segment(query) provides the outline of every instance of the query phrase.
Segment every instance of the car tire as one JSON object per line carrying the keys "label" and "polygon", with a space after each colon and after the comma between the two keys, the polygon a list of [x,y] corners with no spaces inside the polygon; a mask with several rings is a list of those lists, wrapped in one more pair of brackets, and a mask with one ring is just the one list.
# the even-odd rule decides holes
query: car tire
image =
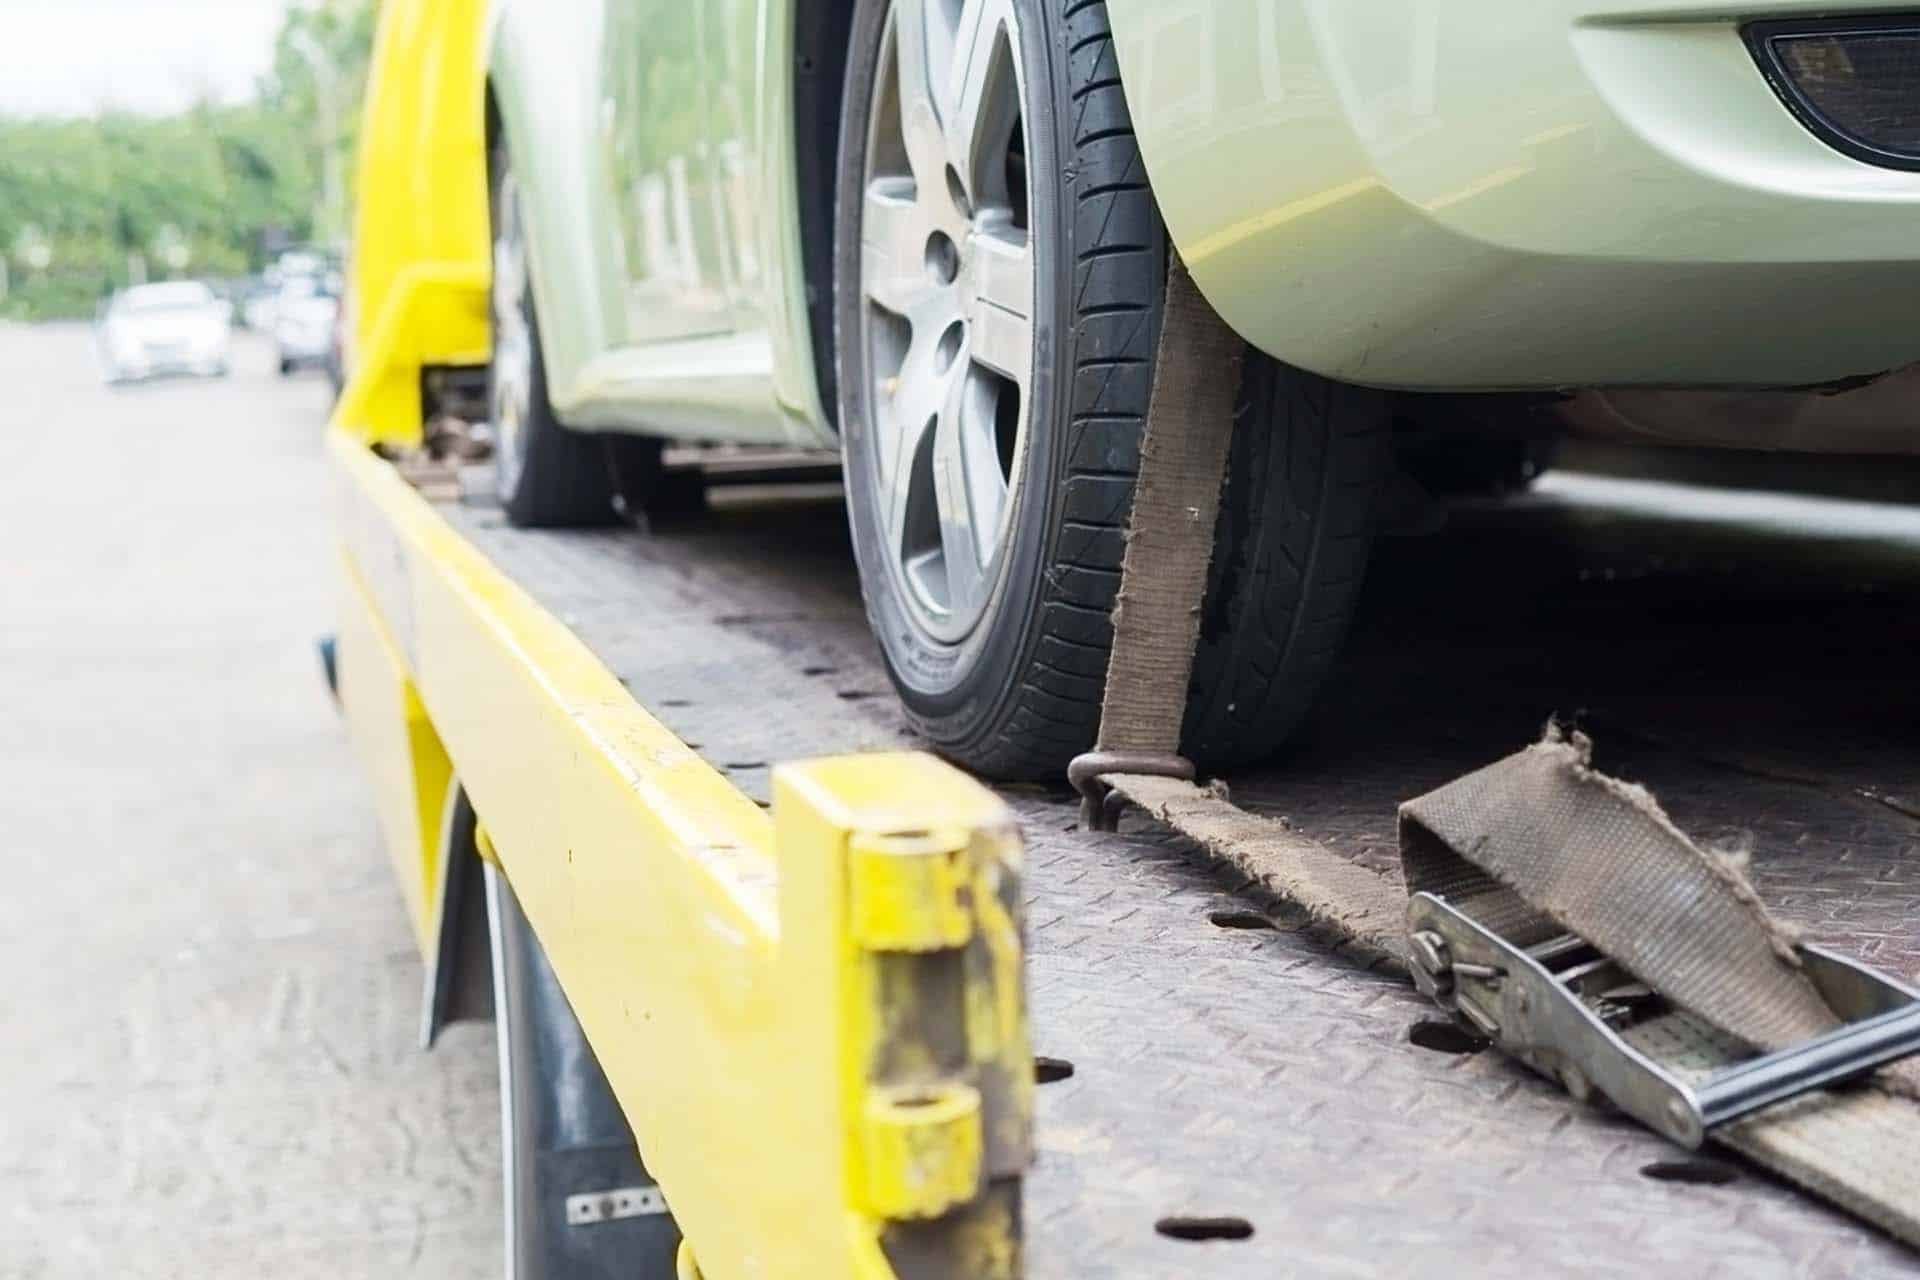
{"label": "car tire", "polygon": [[[888,511],[913,508],[886,484],[885,440],[889,403],[905,382],[919,337],[910,320],[897,375],[883,358],[904,343],[873,281],[906,277],[868,264],[875,236],[865,223],[892,215],[883,197],[920,203],[924,183],[879,169],[908,144],[892,139],[881,108],[902,98],[886,55],[899,44],[887,0],[861,0],[855,10],[837,174],[835,310],[839,407],[850,521],[866,607],[890,675],[912,722],[942,751],[984,775],[1056,778],[1097,733],[1129,512],[1151,392],[1168,249],[1122,92],[1104,3],[1099,0],[1008,0],[1025,74],[1019,126],[1027,185],[1025,228],[1032,261],[1031,364],[1015,458],[1007,467],[1010,511],[979,620],[962,636],[927,626],[895,535]],[[1303,716],[1343,634],[1366,557],[1373,494],[1385,466],[1385,398],[1289,368],[1255,353],[1247,363],[1183,745],[1204,766],[1217,767],[1268,754]],[[929,236],[926,268],[944,280]]]}
{"label": "car tire", "polygon": [[[631,1129],[538,940],[504,876],[490,863],[484,870],[500,1075],[506,1276],[511,1280],[563,1277],[578,1280],[674,1280],[680,1233],[640,1155]],[[569,1210],[569,1197],[594,1197],[596,1218],[583,1224]],[[607,1217],[605,1204],[623,1206]]]}
{"label": "car tire", "polygon": [[1258,761],[1277,750],[1305,718],[1346,637],[1371,548],[1378,498],[1390,469],[1390,429],[1386,398],[1377,392],[1330,381],[1250,351],[1244,368],[1183,728],[1183,752],[1213,770]]}
{"label": "car tire", "polygon": [[616,495],[636,517],[659,482],[661,441],[637,436],[575,432],[560,421],[551,405],[516,181],[506,146],[501,141],[492,152],[490,201],[494,267],[491,309],[494,352],[488,375],[488,407],[494,429],[496,493],[509,520],[518,527],[557,527],[607,524],[620,518]]}
{"label": "car tire", "polygon": [[283,356],[278,359],[278,370],[279,374],[283,379],[291,376],[294,370],[294,362]]}

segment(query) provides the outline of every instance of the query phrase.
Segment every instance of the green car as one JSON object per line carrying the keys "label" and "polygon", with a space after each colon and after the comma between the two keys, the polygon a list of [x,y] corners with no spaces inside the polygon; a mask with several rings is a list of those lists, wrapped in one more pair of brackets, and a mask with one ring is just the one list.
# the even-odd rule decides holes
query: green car
{"label": "green car", "polygon": [[1185,750],[1213,768],[1266,754],[1298,723],[1341,644],[1388,484],[1403,486],[1407,439],[1441,454],[1448,482],[1496,484],[1522,476],[1531,442],[1563,431],[1745,448],[1909,452],[1920,242],[1920,16],[1867,0],[1842,15],[1796,0],[592,0],[570,5],[501,0],[492,14],[487,68],[494,257],[492,402],[504,509],[522,525],[604,519],[616,495],[644,508],[659,478],[662,440],[839,450],[866,610],[905,708],[939,748],[988,775],[1055,775],[1094,739],[1168,265],[1177,253],[1214,307],[1250,344],[1187,717]]}

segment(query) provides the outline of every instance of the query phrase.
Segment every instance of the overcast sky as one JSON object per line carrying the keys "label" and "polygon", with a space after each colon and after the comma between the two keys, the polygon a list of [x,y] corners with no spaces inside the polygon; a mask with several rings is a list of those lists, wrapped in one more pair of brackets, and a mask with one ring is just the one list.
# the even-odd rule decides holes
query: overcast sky
{"label": "overcast sky", "polygon": [[181,108],[206,92],[225,101],[245,96],[270,62],[272,40],[288,0],[0,0],[0,114],[93,114],[107,106],[161,114]]}

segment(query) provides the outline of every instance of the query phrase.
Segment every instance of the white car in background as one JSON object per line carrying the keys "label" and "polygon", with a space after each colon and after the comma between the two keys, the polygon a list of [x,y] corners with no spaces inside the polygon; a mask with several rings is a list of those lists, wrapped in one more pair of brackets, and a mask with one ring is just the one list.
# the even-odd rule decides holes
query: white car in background
{"label": "white car in background", "polygon": [[227,375],[230,365],[232,306],[199,281],[180,281],[135,286],[117,293],[106,306],[99,323],[99,348],[107,379],[112,384],[170,374]]}
{"label": "white car in background", "polygon": [[301,367],[319,367],[327,364],[332,350],[339,305],[338,294],[319,278],[300,276],[286,280],[274,302],[272,330],[276,343],[280,373],[285,377]]}

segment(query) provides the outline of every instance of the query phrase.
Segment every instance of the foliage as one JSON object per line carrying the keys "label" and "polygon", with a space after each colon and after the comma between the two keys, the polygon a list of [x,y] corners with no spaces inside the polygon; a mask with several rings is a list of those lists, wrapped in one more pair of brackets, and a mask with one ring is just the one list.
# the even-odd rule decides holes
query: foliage
{"label": "foliage", "polygon": [[[0,253],[9,287],[0,315],[42,319],[89,315],[99,297],[144,271],[149,274],[234,275],[261,268],[276,244],[341,241],[350,200],[351,160],[373,31],[373,0],[328,0],[290,11],[276,40],[273,65],[250,102],[234,105],[204,103],[169,118],[112,112],[92,119],[0,118]],[[33,240],[45,244],[50,261],[39,271],[21,250]],[[166,262],[165,246],[176,240],[188,250],[184,272]],[[327,166],[338,178],[331,209],[327,207]]]}

